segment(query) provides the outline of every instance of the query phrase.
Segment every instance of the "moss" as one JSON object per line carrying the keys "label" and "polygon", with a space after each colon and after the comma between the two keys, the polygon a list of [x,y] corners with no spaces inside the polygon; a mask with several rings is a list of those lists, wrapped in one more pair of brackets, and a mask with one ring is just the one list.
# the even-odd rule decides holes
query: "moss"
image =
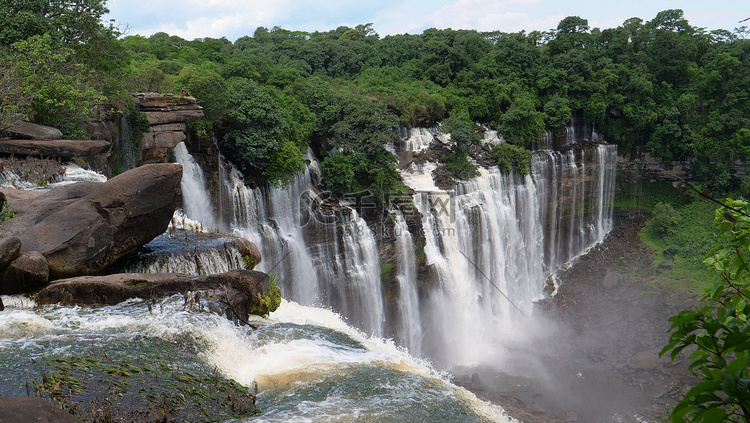
{"label": "moss", "polygon": [[222,421],[249,417],[258,413],[255,394],[245,387],[224,377],[215,370],[210,370],[181,351],[179,346],[157,339],[139,339],[124,349],[119,346],[84,347],[75,355],[50,355],[38,357],[29,365],[38,376],[25,379],[25,395],[43,397],[86,421],[141,421],[145,422],[166,421]]}
{"label": "moss", "polygon": [[251,308],[250,313],[255,315],[266,316],[280,307],[282,295],[280,287],[278,285],[278,275],[274,274],[270,279],[269,286],[269,290],[268,294],[260,298],[259,302]]}

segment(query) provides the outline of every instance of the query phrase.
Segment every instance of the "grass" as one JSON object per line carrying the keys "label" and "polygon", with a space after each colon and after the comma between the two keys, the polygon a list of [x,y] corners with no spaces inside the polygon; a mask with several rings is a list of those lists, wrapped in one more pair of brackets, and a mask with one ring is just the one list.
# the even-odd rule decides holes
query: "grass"
{"label": "grass", "polygon": [[[615,208],[631,213],[638,211],[653,214],[658,203],[670,204],[674,209],[678,222],[666,234],[657,230],[652,220],[647,221],[645,226],[639,233],[642,242],[653,251],[654,257],[652,263],[641,263],[641,268],[632,275],[641,277],[648,272],[658,283],[653,286],[670,291],[696,295],[711,286],[711,277],[702,261],[714,243],[713,221],[716,204],[703,200],[693,193],[683,193],[668,182],[634,178],[632,174],[618,175],[620,191],[615,200]],[[662,264],[666,262],[671,262],[670,267]]]}

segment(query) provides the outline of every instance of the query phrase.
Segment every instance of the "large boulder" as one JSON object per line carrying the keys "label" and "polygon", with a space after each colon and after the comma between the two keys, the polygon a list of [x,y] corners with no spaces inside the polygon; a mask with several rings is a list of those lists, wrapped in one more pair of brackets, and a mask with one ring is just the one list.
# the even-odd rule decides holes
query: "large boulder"
{"label": "large boulder", "polygon": [[58,139],[62,138],[62,133],[59,129],[51,127],[20,120],[17,120],[8,128],[4,132],[7,136],[11,137],[27,139]]}
{"label": "large boulder", "polygon": [[0,397],[0,423],[34,422],[43,423],[81,423],[81,420],[69,413],[53,405],[47,401],[38,397]]}
{"label": "large boulder", "polygon": [[2,189],[16,211],[17,216],[0,224],[0,237],[16,236],[21,239],[24,250],[41,252],[49,263],[50,279],[56,279],[97,273],[124,255],[147,243],[166,230],[180,198],[181,165],[172,163],[142,166],[124,173],[102,184],[84,182],[61,187],[42,193],[33,193]]}
{"label": "large boulder", "polygon": [[[269,276],[262,272],[247,270],[235,270],[219,274],[203,276],[170,273],[144,274],[129,273],[100,276],[85,276],[54,281],[36,293],[35,298],[38,304],[46,304],[61,303],[67,305],[114,305],[131,298],[138,298],[150,300],[176,294],[194,293],[189,299],[199,305],[204,305],[208,310],[225,314],[232,319],[245,320],[249,314],[253,314],[253,307],[258,305],[263,297],[269,293]],[[196,295],[199,291],[203,295]]]}
{"label": "large boulder", "polygon": [[5,294],[7,295],[33,291],[45,285],[49,279],[49,269],[47,261],[41,253],[34,251],[30,251],[22,254],[5,269],[0,272],[0,294]]}

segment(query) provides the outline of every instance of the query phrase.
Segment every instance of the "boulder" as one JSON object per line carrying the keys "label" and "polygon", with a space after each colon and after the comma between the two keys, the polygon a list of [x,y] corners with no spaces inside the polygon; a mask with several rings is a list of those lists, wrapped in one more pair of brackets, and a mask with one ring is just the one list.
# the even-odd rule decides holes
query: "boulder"
{"label": "boulder", "polygon": [[103,140],[35,140],[9,139],[7,140],[0,140],[0,153],[17,155],[50,157],[70,159],[76,157],[91,157],[106,152],[110,147],[110,142]]}
{"label": "boulder", "polygon": [[248,269],[252,269],[256,266],[261,263],[262,259],[260,251],[256,244],[246,239],[242,238],[237,238],[231,242],[231,246],[237,249],[242,257],[247,257],[252,264]]}
{"label": "boulder", "polygon": [[0,296],[0,311],[4,311],[5,308],[3,302],[2,303],[2,299]]}
{"label": "boulder", "polygon": [[235,270],[226,273],[203,276],[170,273],[148,274],[129,273],[100,276],[85,276],[54,281],[38,292],[35,297],[38,304],[46,304],[61,303],[67,305],[114,305],[131,298],[139,298],[149,300],[181,293],[194,293],[185,300],[208,310],[225,314],[233,320],[237,318],[245,320],[252,310],[269,291],[269,277],[265,273],[249,270]]}
{"label": "boulder", "polygon": [[8,128],[4,132],[7,136],[16,138],[48,140],[61,139],[62,137],[62,133],[59,129],[47,126],[36,124],[21,120],[17,120]]}
{"label": "boulder", "polygon": [[41,398],[37,397],[0,397],[0,423],[32,422],[45,423],[81,423],[82,421],[71,414]]}
{"label": "boulder", "polygon": [[0,273],[0,294],[5,294],[7,295],[33,291],[45,285],[49,279],[49,269],[47,261],[41,253],[34,251],[30,251],[22,254]]}
{"label": "boulder", "polygon": [[21,249],[21,240],[17,237],[9,237],[0,239],[0,270],[3,269],[10,264],[14,260],[19,257]]}
{"label": "boulder", "polygon": [[97,273],[124,255],[147,243],[166,230],[180,198],[181,164],[170,163],[147,165],[126,172],[102,184],[84,182],[56,188],[42,193],[19,192],[15,190],[2,190],[8,197],[17,212],[17,216],[0,224],[0,237],[16,236],[20,238],[25,249],[42,253],[49,263],[50,279],[56,279]]}

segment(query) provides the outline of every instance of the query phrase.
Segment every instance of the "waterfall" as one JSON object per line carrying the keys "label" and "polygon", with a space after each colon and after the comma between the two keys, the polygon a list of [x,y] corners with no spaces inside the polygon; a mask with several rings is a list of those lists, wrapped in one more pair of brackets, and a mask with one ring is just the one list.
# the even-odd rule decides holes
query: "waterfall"
{"label": "waterfall", "polygon": [[181,187],[183,198],[183,206],[189,218],[200,222],[202,226],[209,229],[216,228],[217,224],[211,201],[206,189],[203,172],[201,168],[188,151],[184,142],[180,142],[174,149],[175,157],[178,162],[183,166],[183,174],[181,182]]}
{"label": "waterfall", "polygon": [[403,143],[403,151],[421,152],[429,148],[438,130],[437,128],[415,127],[417,128],[411,128],[406,131],[406,135],[402,141]]}
{"label": "waterfall", "polygon": [[419,352],[421,348],[422,329],[419,313],[419,301],[417,289],[417,273],[413,239],[403,215],[399,212],[395,212],[394,235],[396,239],[397,259],[397,272],[396,279],[398,283],[399,293],[398,303],[399,319],[397,334],[403,345],[413,352]]}
{"label": "waterfall", "polygon": [[599,145],[595,154],[586,155],[582,150],[566,152],[541,151],[534,154],[531,174],[523,177],[515,173],[504,176],[496,169],[481,169],[478,177],[461,183],[449,191],[440,190],[431,179],[435,164],[413,165],[401,173],[405,184],[416,191],[413,202],[423,216],[426,262],[436,281],[422,298],[420,318],[408,326],[421,326],[424,333],[423,353],[437,360],[454,364],[481,361],[481,352],[502,344],[500,327],[531,314],[533,301],[542,297],[546,278],[565,263],[602,238],[611,229],[615,147]]}
{"label": "waterfall", "polygon": [[229,230],[254,242],[260,247],[263,259],[257,270],[279,274],[280,286],[285,297],[302,304],[334,308],[354,325],[365,331],[378,335],[382,333],[384,324],[384,309],[376,241],[365,221],[352,210],[347,209],[326,216],[313,212],[320,197],[311,184],[310,173],[306,168],[288,187],[268,187],[251,189],[246,186],[240,172],[233,168],[228,171],[221,166],[225,203],[222,207],[229,223]]}

